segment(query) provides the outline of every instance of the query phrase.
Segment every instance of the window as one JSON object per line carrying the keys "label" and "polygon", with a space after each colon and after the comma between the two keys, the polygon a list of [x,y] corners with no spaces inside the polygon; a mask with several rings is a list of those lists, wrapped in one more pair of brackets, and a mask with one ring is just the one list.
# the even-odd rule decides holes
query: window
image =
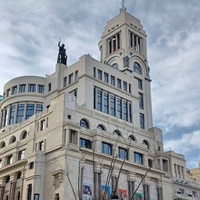
{"label": "window", "polygon": [[116,116],[121,119],[122,119],[122,102],[121,98],[117,98],[117,109]]}
{"label": "window", "polygon": [[39,151],[44,151],[44,142],[42,141],[40,142],[39,143]]}
{"label": "window", "polygon": [[78,71],[75,71],[75,81],[79,80],[78,79]]}
{"label": "window", "polygon": [[21,140],[25,139],[27,136],[27,131],[23,131],[22,135],[21,136]]}
{"label": "window", "polygon": [[27,104],[26,107],[26,119],[30,118],[33,114],[34,116],[34,112],[35,104]]}
{"label": "window", "polygon": [[13,163],[13,155],[9,155],[7,158],[7,165],[9,165]]}
{"label": "window", "polygon": [[27,193],[27,200],[32,200],[32,184],[28,184]]}
{"label": "window", "polygon": [[116,63],[114,63],[111,67],[115,69],[118,69],[118,64]]}
{"label": "window", "polygon": [[140,113],[140,128],[145,129],[145,123],[144,114]]}
{"label": "window", "polygon": [[162,159],[163,171],[169,172],[168,171],[168,160]]}
{"label": "window", "polygon": [[18,152],[18,160],[21,160],[25,158],[25,149]]}
{"label": "window", "polygon": [[3,140],[0,144],[0,149],[5,147],[5,142]]}
{"label": "window", "polygon": [[17,111],[17,118],[16,122],[19,123],[23,121],[24,119],[24,111],[25,105],[23,104],[18,104]]}
{"label": "window", "polygon": [[101,80],[102,80],[102,71],[98,69],[97,73],[98,71],[98,79]]}
{"label": "window", "polygon": [[10,89],[7,89],[6,93],[6,97],[9,97],[10,95]]}
{"label": "window", "polygon": [[123,81],[123,90],[126,91],[127,91],[127,82]]}
{"label": "window", "polygon": [[86,148],[91,149],[91,141],[83,138],[80,138],[80,147],[82,147]]}
{"label": "window", "polygon": [[128,104],[125,100],[123,103],[123,119],[126,121],[128,121]]}
{"label": "window", "polygon": [[12,95],[17,94],[17,86],[13,86],[12,89]]}
{"label": "window", "polygon": [[102,91],[98,90],[97,91],[97,110],[102,111]]}
{"label": "window", "polygon": [[43,110],[43,105],[37,104],[36,107],[36,113],[42,112]]}
{"label": "window", "polygon": [[109,83],[109,81],[108,77],[109,77],[108,73],[104,72],[104,82]]}
{"label": "window", "polygon": [[69,75],[69,84],[73,83],[73,73]]}
{"label": "window", "polygon": [[64,77],[63,82],[63,87],[67,86],[67,77]]}
{"label": "window", "polygon": [[143,89],[142,80],[140,79],[138,79],[138,88],[142,90]]}
{"label": "window", "polygon": [[48,83],[48,92],[52,91],[51,90],[51,83]]}
{"label": "window", "polygon": [[142,144],[148,149],[150,148],[149,142],[147,140],[143,140]]}
{"label": "window", "polygon": [[135,152],[134,153],[134,162],[138,164],[143,164],[143,155],[139,153]]}
{"label": "window", "polygon": [[142,38],[135,34],[136,33],[130,32],[130,48],[131,48],[140,53],[142,52]]}
{"label": "window", "polygon": [[23,84],[19,85],[19,93],[25,93],[26,91],[26,84]]}
{"label": "window", "polygon": [[105,127],[102,125],[100,124],[96,127],[99,129],[105,131]]}
{"label": "window", "polygon": [[112,155],[112,148],[111,144],[103,142],[102,143],[102,153],[109,155]]}
{"label": "window", "polygon": [[29,170],[33,169],[34,167],[34,162],[30,162],[29,165]]}
{"label": "window", "polygon": [[115,135],[121,136],[122,135],[120,131],[118,130],[114,130],[113,133]]}
{"label": "window", "polygon": [[111,76],[111,85],[114,86],[115,86],[115,77],[113,76]]}
{"label": "window", "polygon": [[2,168],[2,159],[0,159],[0,168]]}
{"label": "window", "polygon": [[5,180],[6,184],[9,183],[10,180],[10,176],[6,176],[6,182]]}
{"label": "window", "polygon": [[69,140],[70,143],[75,144],[77,145],[78,133],[77,131],[70,129]]}
{"label": "window", "polygon": [[141,93],[139,93],[139,107],[140,109],[144,109],[144,105],[143,94]]}
{"label": "window", "polygon": [[44,93],[44,85],[38,85],[38,93]]}
{"label": "window", "polygon": [[142,75],[142,70],[140,65],[136,62],[134,64],[134,72],[138,73],[138,74]]}
{"label": "window", "polygon": [[117,79],[117,88],[121,89],[121,80],[119,79]]}
{"label": "window", "polygon": [[103,101],[104,105],[104,113],[107,113],[108,115],[109,111],[109,98],[108,93],[104,93],[104,101],[103,99],[104,103]]}
{"label": "window", "polygon": [[129,93],[131,93],[131,84],[129,84]]}
{"label": "window", "polygon": [[93,77],[96,77],[96,68],[94,66],[93,71]]}
{"label": "window", "polygon": [[149,159],[148,160],[148,167],[152,167],[153,165],[153,160]]}
{"label": "window", "polygon": [[11,144],[15,142],[16,142],[16,137],[14,136],[12,136],[10,140],[10,143],[8,144]]}
{"label": "window", "polygon": [[135,137],[133,136],[135,135],[131,135],[127,138],[133,141],[136,141]]}
{"label": "window", "polygon": [[114,96],[110,96],[110,114],[113,116],[115,116],[115,97]]}
{"label": "window", "polygon": [[44,130],[45,128],[45,120],[41,120],[40,125],[40,131]]}
{"label": "window", "polygon": [[12,105],[10,108],[10,117],[9,124],[14,124],[15,122],[16,106],[17,105]]}
{"label": "window", "polygon": [[108,54],[110,54],[119,49],[120,49],[120,33],[118,33],[116,34],[111,37],[107,39]]}
{"label": "window", "polygon": [[126,149],[119,147],[118,148],[118,156],[119,158],[124,160],[128,160],[128,153],[127,149]]}
{"label": "window", "polygon": [[83,119],[81,119],[80,124],[81,127],[85,127],[83,128],[89,129],[89,125],[87,121]]}
{"label": "window", "polygon": [[36,92],[36,85],[34,84],[28,84],[28,92]]}

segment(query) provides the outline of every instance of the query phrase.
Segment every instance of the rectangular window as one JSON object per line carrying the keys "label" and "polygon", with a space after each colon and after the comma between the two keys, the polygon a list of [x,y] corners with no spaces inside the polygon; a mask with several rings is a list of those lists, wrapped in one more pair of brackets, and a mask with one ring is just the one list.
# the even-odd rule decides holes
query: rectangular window
{"label": "rectangular window", "polygon": [[75,144],[77,145],[78,133],[77,131],[70,129],[69,140],[70,143]]}
{"label": "rectangular window", "polygon": [[126,149],[119,147],[118,148],[118,156],[119,158],[124,160],[128,160],[128,153],[127,149]]}
{"label": "rectangular window", "polygon": [[98,90],[97,91],[97,110],[102,111],[102,91]]}
{"label": "rectangular window", "polygon": [[110,96],[110,114],[113,116],[115,116],[115,97],[114,96]]}
{"label": "rectangular window", "polygon": [[73,82],[73,74],[70,74],[69,76],[69,80],[68,84],[72,84]]}
{"label": "rectangular window", "polygon": [[39,151],[44,151],[44,141],[40,141],[42,142],[39,142]]}
{"label": "rectangular window", "polygon": [[42,112],[43,110],[43,105],[37,104],[36,107],[36,113]]}
{"label": "rectangular window", "polygon": [[63,87],[67,86],[67,77],[64,77],[63,80]]}
{"label": "rectangular window", "polygon": [[10,112],[10,117],[9,124],[14,124],[15,122],[16,106],[17,105],[13,105],[12,107],[11,105]]}
{"label": "rectangular window", "polygon": [[79,80],[78,79],[78,71],[79,70],[75,71],[75,81]]}
{"label": "rectangular window", "polygon": [[109,155],[112,155],[112,145],[108,143],[102,142],[102,153]]}
{"label": "rectangular window", "polygon": [[9,97],[10,95],[10,89],[7,89],[6,93],[6,97]]}
{"label": "rectangular window", "polygon": [[101,80],[102,80],[102,71],[98,69],[97,74],[98,72],[98,79]]}
{"label": "rectangular window", "polygon": [[121,119],[122,119],[122,100],[119,98],[117,98],[117,109],[116,116]]}
{"label": "rectangular window", "polygon": [[83,138],[80,138],[80,147],[82,147],[86,148],[91,149],[91,141]]}
{"label": "rectangular window", "polygon": [[12,95],[15,94],[17,94],[17,86],[13,86],[12,89]]}
{"label": "rectangular window", "polygon": [[26,91],[26,84],[23,84],[19,85],[19,93],[25,93]]}
{"label": "rectangular window", "polygon": [[137,153],[139,152],[134,152],[134,162],[138,164],[141,164],[142,166],[143,162],[143,154]]}
{"label": "rectangular window", "polygon": [[130,48],[134,49],[136,51],[141,53],[142,51],[142,38],[135,34],[136,33],[130,32]]}
{"label": "rectangular window", "polygon": [[23,121],[24,119],[24,113],[25,105],[23,104],[19,104],[17,108],[17,118],[16,122],[19,123]]}
{"label": "rectangular window", "polygon": [[21,160],[25,158],[25,149],[18,152],[18,160]]}
{"label": "rectangular window", "polygon": [[108,115],[109,111],[109,97],[108,93],[104,93],[104,103],[103,101],[104,105],[104,113],[107,113]]}
{"label": "rectangular window", "polygon": [[27,193],[27,200],[32,200],[32,184],[28,184]]}
{"label": "rectangular window", "polygon": [[94,66],[93,71],[93,77],[97,78],[96,77],[96,68]]}
{"label": "rectangular window", "polygon": [[109,77],[108,73],[104,72],[104,82],[109,83],[109,78],[107,77]]}
{"label": "rectangular window", "polygon": [[126,91],[127,91],[127,82],[123,81],[123,90]]}
{"label": "rectangular window", "polygon": [[44,85],[38,85],[38,93],[44,93]]}
{"label": "rectangular window", "polygon": [[34,84],[28,84],[28,92],[36,92],[36,85]]}
{"label": "rectangular window", "polygon": [[40,125],[40,131],[44,130],[45,128],[45,120],[41,120]]}
{"label": "rectangular window", "polygon": [[140,79],[138,79],[138,88],[142,90],[143,89],[142,80]]}
{"label": "rectangular window", "polygon": [[145,129],[145,123],[144,114],[140,113],[140,128]]}
{"label": "rectangular window", "polygon": [[121,80],[119,79],[117,79],[117,88],[121,89]]}
{"label": "rectangular window", "polygon": [[139,93],[139,107],[140,109],[144,109],[144,105],[143,94],[141,93]]}
{"label": "rectangular window", "polygon": [[128,121],[128,104],[125,100],[123,103],[123,119],[126,121]]}
{"label": "rectangular window", "polygon": [[129,93],[131,93],[131,84],[129,84]]}
{"label": "rectangular window", "polygon": [[120,33],[121,32],[117,33],[111,37],[107,39],[107,45],[108,49],[107,50],[108,54],[110,54],[119,49],[120,49],[120,44],[121,46],[120,41],[121,43],[120,38]]}
{"label": "rectangular window", "polygon": [[114,86],[115,86],[115,77],[111,75],[111,85]]}
{"label": "rectangular window", "polygon": [[7,165],[9,165],[13,163],[13,155],[9,155],[7,158]]}
{"label": "rectangular window", "polygon": [[49,83],[48,86],[48,92],[52,91],[51,90],[51,83]]}
{"label": "rectangular window", "polygon": [[35,105],[33,104],[27,104],[26,109],[26,119],[27,119],[33,115],[34,115],[34,111]]}

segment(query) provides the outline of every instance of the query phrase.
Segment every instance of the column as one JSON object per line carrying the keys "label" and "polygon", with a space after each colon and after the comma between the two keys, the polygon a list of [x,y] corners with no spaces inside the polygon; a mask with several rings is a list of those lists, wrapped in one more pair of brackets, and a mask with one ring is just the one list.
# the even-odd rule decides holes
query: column
{"label": "column", "polygon": [[[135,191],[135,181],[133,180],[128,180],[128,195],[129,199],[132,198],[133,195]],[[134,200],[134,197],[133,198]]]}
{"label": "column", "polygon": [[143,185],[143,190],[144,196],[143,200],[150,200],[150,195],[149,184],[145,183]]}
{"label": "column", "polygon": [[0,200],[3,200],[5,188],[5,180],[6,179],[2,178],[0,180]]}
{"label": "column", "polygon": [[97,164],[96,163],[94,170],[94,199],[101,199],[101,173],[100,166]]}
{"label": "column", "polygon": [[10,176],[10,191],[9,200],[14,200],[15,196],[16,182],[16,173],[12,174]]}

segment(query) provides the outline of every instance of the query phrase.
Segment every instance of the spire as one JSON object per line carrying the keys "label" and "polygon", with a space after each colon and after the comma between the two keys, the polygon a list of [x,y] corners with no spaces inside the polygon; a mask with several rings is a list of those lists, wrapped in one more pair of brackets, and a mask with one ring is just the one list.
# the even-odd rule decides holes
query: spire
{"label": "spire", "polygon": [[122,8],[120,8],[120,12],[124,11],[128,8],[125,7],[125,0],[122,0],[121,4],[122,6]]}

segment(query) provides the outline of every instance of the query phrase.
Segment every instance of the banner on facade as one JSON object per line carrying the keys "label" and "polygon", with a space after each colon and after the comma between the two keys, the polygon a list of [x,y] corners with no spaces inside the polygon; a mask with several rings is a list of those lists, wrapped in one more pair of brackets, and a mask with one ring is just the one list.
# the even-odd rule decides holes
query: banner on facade
{"label": "banner on facade", "polygon": [[86,182],[88,183],[83,183],[83,200],[92,200],[92,183],[90,183]]}
{"label": "banner on facade", "polygon": [[118,192],[119,196],[119,200],[127,200],[127,190],[121,189],[119,189]]}

